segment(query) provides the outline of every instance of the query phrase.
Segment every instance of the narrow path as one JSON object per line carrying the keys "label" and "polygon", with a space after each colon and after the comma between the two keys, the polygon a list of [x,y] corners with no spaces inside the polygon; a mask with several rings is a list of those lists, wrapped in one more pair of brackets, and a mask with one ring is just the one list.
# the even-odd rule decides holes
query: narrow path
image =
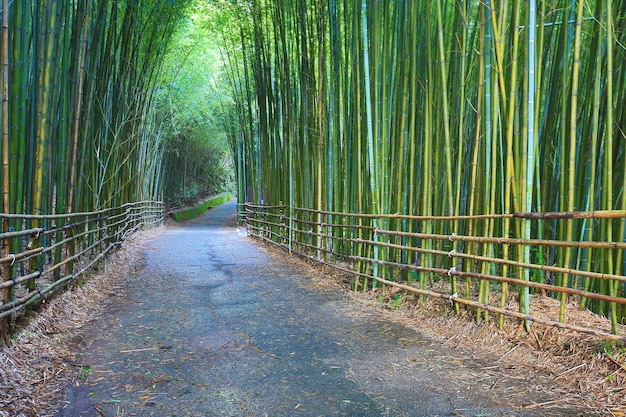
{"label": "narrow path", "polygon": [[[105,315],[82,329],[77,350],[84,371],[82,377],[68,388],[68,403],[59,416],[401,416],[515,416],[558,415],[553,408],[548,414],[533,410],[523,411],[499,392],[500,399],[488,388],[493,382],[483,380],[475,363],[439,346],[428,338],[356,305],[344,294],[314,286],[304,273],[267,255],[251,239],[241,236],[231,222],[236,205],[229,203],[212,210],[202,218],[168,230],[151,243],[144,262],[129,273],[127,293],[113,300]],[[520,394],[524,390],[523,381],[508,380],[504,374],[500,380],[513,397],[537,401],[543,400]]]}

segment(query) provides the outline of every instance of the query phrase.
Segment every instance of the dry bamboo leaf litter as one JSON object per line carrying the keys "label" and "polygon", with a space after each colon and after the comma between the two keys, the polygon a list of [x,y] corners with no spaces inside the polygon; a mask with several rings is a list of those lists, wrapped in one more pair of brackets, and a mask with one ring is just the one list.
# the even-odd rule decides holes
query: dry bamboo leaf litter
{"label": "dry bamboo leaf litter", "polygon": [[[626,397],[611,394],[611,389],[622,389],[626,376],[624,354],[609,351],[612,346],[601,339],[572,332],[533,325],[531,332],[520,331],[514,321],[508,320],[504,328],[500,331],[494,318],[488,325],[489,332],[482,331],[486,325],[473,323],[474,315],[468,312],[458,317],[449,310],[447,305],[442,307],[432,301],[423,306],[407,303],[401,311],[383,312],[387,315],[395,315],[409,326],[417,327],[415,318],[419,318],[419,331],[426,330],[436,337],[442,338],[448,345],[471,351],[473,356],[488,361],[497,358],[496,363],[516,374],[526,376],[529,381],[536,384],[535,389],[548,389],[563,397],[561,401],[573,404],[583,404],[603,415],[608,415],[626,405]],[[558,312],[558,300],[544,299],[542,303],[545,316]],[[579,321],[591,316],[588,320],[602,320],[591,313],[581,311]],[[366,296],[355,295],[359,298],[367,300]]]}
{"label": "dry bamboo leaf litter", "polygon": [[[505,326],[501,329],[497,326],[498,316],[492,314],[488,323],[475,323],[476,312],[472,310],[462,310],[460,315],[455,314],[449,303],[431,299],[421,303],[416,295],[406,295],[397,306],[389,308],[389,302],[396,291],[389,289],[381,298],[381,288],[362,293],[350,291],[350,277],[344,274],[328,273],[330,269],[289,254],[267,243],[263,245],[272,256],[280,257],[307,270],[311,275],[315,284],[325,288],[342,288],[356,301],[374,309],[387,318],[399,321],[421,333],[425,333],[449,347],[453,347],[486,364],[481,372],[487,372],[491,369],[505,369],[509,378],[519,378],[527,381],[529,389],[546,392],[560,398],[553,404],[538,404],[534,406],[547,408],[561,404],[582,405],[600,415],[607,416],[626,415],[626,349],[597,337],[567,330],[533,324],[530,332],[526,332],[523,325],[511,318],[505,318]],[[587,310],[581,310],[576,302],[570,301],[567,307],[566,321],[596,328],[610,328],[610,321]],[[538,295],[532,302],[533,314],[541,318],[556,319],[559,313],[559,301],[548,297]],[[509,296],[508,309],[517,309],[518,305],[513,296]],[[494,294],[491,304],[498,306],[500,294]],[[622,334],[626,334],[626,326],[621,325]]]}
{"label": "dry bamboo leaf litter", "polygon": [[63,386],[80,372],[80,364],[74,363],[74,357],[68,347],[68,335],[98,314],[105,305],[103,301],[108,297],[119,295],[119,288],[116,281],[128,271],[128,265],[132,265],[140,258],[145,242],[151,240],[163,231],[163,227],[140,232],[127,239],[123,247],[113,255],[106,268],[106,273],[87,278],[83,287],[75,287],[51,299],[39,313],[35,313],[28,323],[15,337],[12,346],[3,346],[0,351],[0,416],[35,417],[51,417],[55,415],[64,394]]}

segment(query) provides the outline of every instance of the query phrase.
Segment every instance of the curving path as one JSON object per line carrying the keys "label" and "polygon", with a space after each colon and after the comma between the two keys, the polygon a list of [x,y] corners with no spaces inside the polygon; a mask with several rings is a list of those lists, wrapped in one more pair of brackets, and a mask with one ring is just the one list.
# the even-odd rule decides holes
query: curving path
{"label": "curving path", "polygon": [[540,402],[548,400],[522,394],[524,383],[501,375],[497,377],[498,385],[507,387],[497,392],[490,389],[496,379],[483,378],[477,364],[453,351],[448,351],[428,338],[356,305],[344,294],[314,286],[304,273],[269,256],[252,240],[241,235],[233,224],[235,204],[229,203],[211,210],[203,217],[168,230],[151,243],[142,262],[130,271],[126,296],[112,299],[106,314],[82,330],[77,349],[84,374],[68,388],[67,404],[59,416],[323,416],[523,416],[558,415],[554,409],[542,412],[538,408],[525,411],[507,402],[516,397]]}

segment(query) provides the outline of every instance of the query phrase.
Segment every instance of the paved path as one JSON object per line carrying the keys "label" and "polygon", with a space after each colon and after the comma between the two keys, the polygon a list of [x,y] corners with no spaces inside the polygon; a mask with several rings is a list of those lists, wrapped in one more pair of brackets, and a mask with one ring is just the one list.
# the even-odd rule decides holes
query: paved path
{"label": "paved path", "polygon": [[84,375],[68,390],[68,404],[59,416],[340,416],[507,416],[556,415],[554,409],[544,413],[537,410],[523,412],[515,405],[505,403],[525,389],[520,383],[500,375],[498,385],[511,384],[497,394],[489,388],[495,381],[482,376],[479,366],[454,351],[447,351],[426,337],[356,305],[345,294],[313,285],[304,273],[269,256],[251,239],[240,235],[232,224],[235,204],[229,203],[212,210],[201,218],[167,230],[150,244],[144,261],[130,270],[126,295],[111,300],[106,314],[83,329],[78,352]]}

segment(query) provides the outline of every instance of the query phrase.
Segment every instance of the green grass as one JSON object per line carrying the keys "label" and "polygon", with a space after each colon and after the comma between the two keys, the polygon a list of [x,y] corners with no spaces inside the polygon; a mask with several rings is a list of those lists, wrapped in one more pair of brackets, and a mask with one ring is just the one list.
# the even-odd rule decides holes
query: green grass
{"label": "green grass", "polygon": [[204,203],[194,208],[188,209],[173,213],[173,217],[176,222],[182,222],[190,220],[198,217],[203,214],[209,209],[223,204],[231,199],[231,196],[228,192],[219,196],[212,198]]}

